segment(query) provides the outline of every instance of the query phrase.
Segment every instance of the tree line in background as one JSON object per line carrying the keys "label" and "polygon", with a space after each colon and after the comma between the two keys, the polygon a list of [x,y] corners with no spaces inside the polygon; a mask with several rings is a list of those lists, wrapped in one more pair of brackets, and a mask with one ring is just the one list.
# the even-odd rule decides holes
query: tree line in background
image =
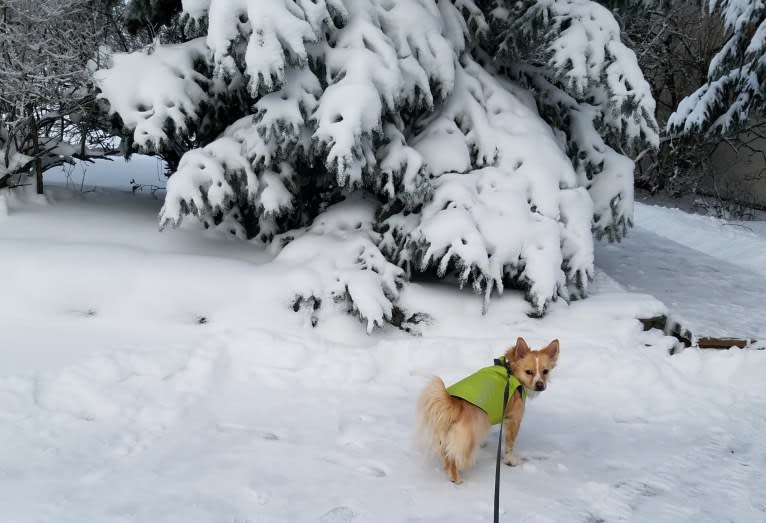
{"label": "tree line in background", "polygon": [[[666,2],[618,2],[612,7],[624,30],[623,37],[636,54],[657,102],[657,117],[663,128],[659,149],[648,152],[636,169],[636,186],[654,193],[662,191],[675,196],[695,192],[706,177],[709,182],[706,190],[715,185],[716,172],[711,169],[711,156],[721,147],[763,155],[766,136],[766,121],[764,117],[764,92],[766,79],[763,60],[766,30],[766,9],[762,3],[713,0],[702,2],[670,0]],[[762,171],[751,175],[764,180],[766,174]],[[730,194],[744,198],[748,195],[736,191]]]}
{"label": "tree line in background", "polygon": [[380,275],[378,304],[372,320],[353,299],[351,279],[332,299],[347,301],[368,323],[391,319],[399,279],[424,271],[450,277],[486,296],[507,286],[523,288],[535,314],[542,314],[551,300],[584,297],[593,271],[592,233],[619,241],[632,223],[633,184],[654,191],[680,192],[691,189],[713,150],[724,142],[747,148],[762,132],[765,87],[766,3],[734,1],[612,0],[599,3],[587,0],[238,0],[6,0],[0,3],[0,189],[34,182],[42,193],[44,171],[62,163],[137,152],[162,156],[171,176],[161,220],[167,226],[190,220],[247,239],[286,244],[310,232],[322,214],[355,191],[373,198],[375,213],[365,240],[370,244],[349,265]]}
{"label": "tree line in background", "polygon": [[93,81],[93,73],[104,65],[110,52],[127,52],[146,46],[157,38],[174,37],[162,34],[161,25],[145,16],[150,5],[152,11],[164,12],[166,4],[179,12],[181,1],[159,2],[111,0],[2,0],[0,4],[0,142],[0,188],[34,183],[41,195],[43,188],[43,173],[50,168],[77,160],[88,161],[117,153],[118,142],[106,107],[97,98],[98,90]]}

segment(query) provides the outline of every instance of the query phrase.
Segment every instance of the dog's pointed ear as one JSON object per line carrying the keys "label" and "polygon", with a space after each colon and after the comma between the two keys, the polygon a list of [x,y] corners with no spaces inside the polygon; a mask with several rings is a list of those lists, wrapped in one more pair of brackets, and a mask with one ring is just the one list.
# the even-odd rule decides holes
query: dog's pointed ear
{"label": "dog's pointed ear", "polygon": [[549,343],[543,350],[543,351],[547,353],[549,357],[555,362],[557,360],[559,353],[559,339],[555,339]]}
{"label": "dog's pointed ear", "polygon": [[525,340],[521,337],[519,337],[516,342],[515,346],[509,350],[510,356],[510,361],[515,361],[519,360],[525,356],[531,351]]}

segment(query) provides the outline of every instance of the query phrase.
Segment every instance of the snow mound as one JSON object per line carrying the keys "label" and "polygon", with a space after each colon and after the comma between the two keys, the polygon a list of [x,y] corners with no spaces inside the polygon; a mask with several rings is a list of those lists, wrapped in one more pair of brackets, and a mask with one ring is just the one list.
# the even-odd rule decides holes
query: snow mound
{"label": "snow mound", "polygon": [[[317,310],[323,303],[332,302],[341,304],[365,322],[368,334],[376,326],[381,326],[392,318],[393,309],[403,282],[404,270],[387,261],[375,242],[376,234],[371,230],[377,205],[372,201],[358,196],[334,205],[318,216],[311,225],[303,230],[293,231],[275,239],[276,242],[289,241],[274,259],[275,264],[290,268],[290,287],[295,295],[295,310],[306,304]],[[314,315],[312,323],[317,323]]]}

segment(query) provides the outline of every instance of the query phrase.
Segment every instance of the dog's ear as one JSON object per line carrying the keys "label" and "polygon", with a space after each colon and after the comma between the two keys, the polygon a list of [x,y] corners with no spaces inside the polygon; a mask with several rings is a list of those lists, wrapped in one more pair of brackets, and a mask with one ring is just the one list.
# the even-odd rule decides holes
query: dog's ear
{"label": "dog's ear", "polygon": [[530,349],[525,340],[521,337],[519,337],[516,342],[515,346],[508,351],[510,355],[510,361],[516,361],[521,359],[529,353],[530,353]]}
{"label": "dog's ear", "polygon": [[549,343],[543,350],[555,364],[557,360],[559,353],[559,339],[555,339]]}

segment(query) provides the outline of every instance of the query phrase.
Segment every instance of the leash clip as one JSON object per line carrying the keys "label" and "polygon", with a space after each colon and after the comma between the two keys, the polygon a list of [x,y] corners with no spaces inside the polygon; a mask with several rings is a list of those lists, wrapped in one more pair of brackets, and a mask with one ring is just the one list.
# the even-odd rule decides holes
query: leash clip
{"label": "leash clip", "polygon": [[511,370],[507,360],[503,358],[496,358],[492,361],[494,361],[494,365],[499,366],[501,366],[505,368],[509,376],[511,375]]}

